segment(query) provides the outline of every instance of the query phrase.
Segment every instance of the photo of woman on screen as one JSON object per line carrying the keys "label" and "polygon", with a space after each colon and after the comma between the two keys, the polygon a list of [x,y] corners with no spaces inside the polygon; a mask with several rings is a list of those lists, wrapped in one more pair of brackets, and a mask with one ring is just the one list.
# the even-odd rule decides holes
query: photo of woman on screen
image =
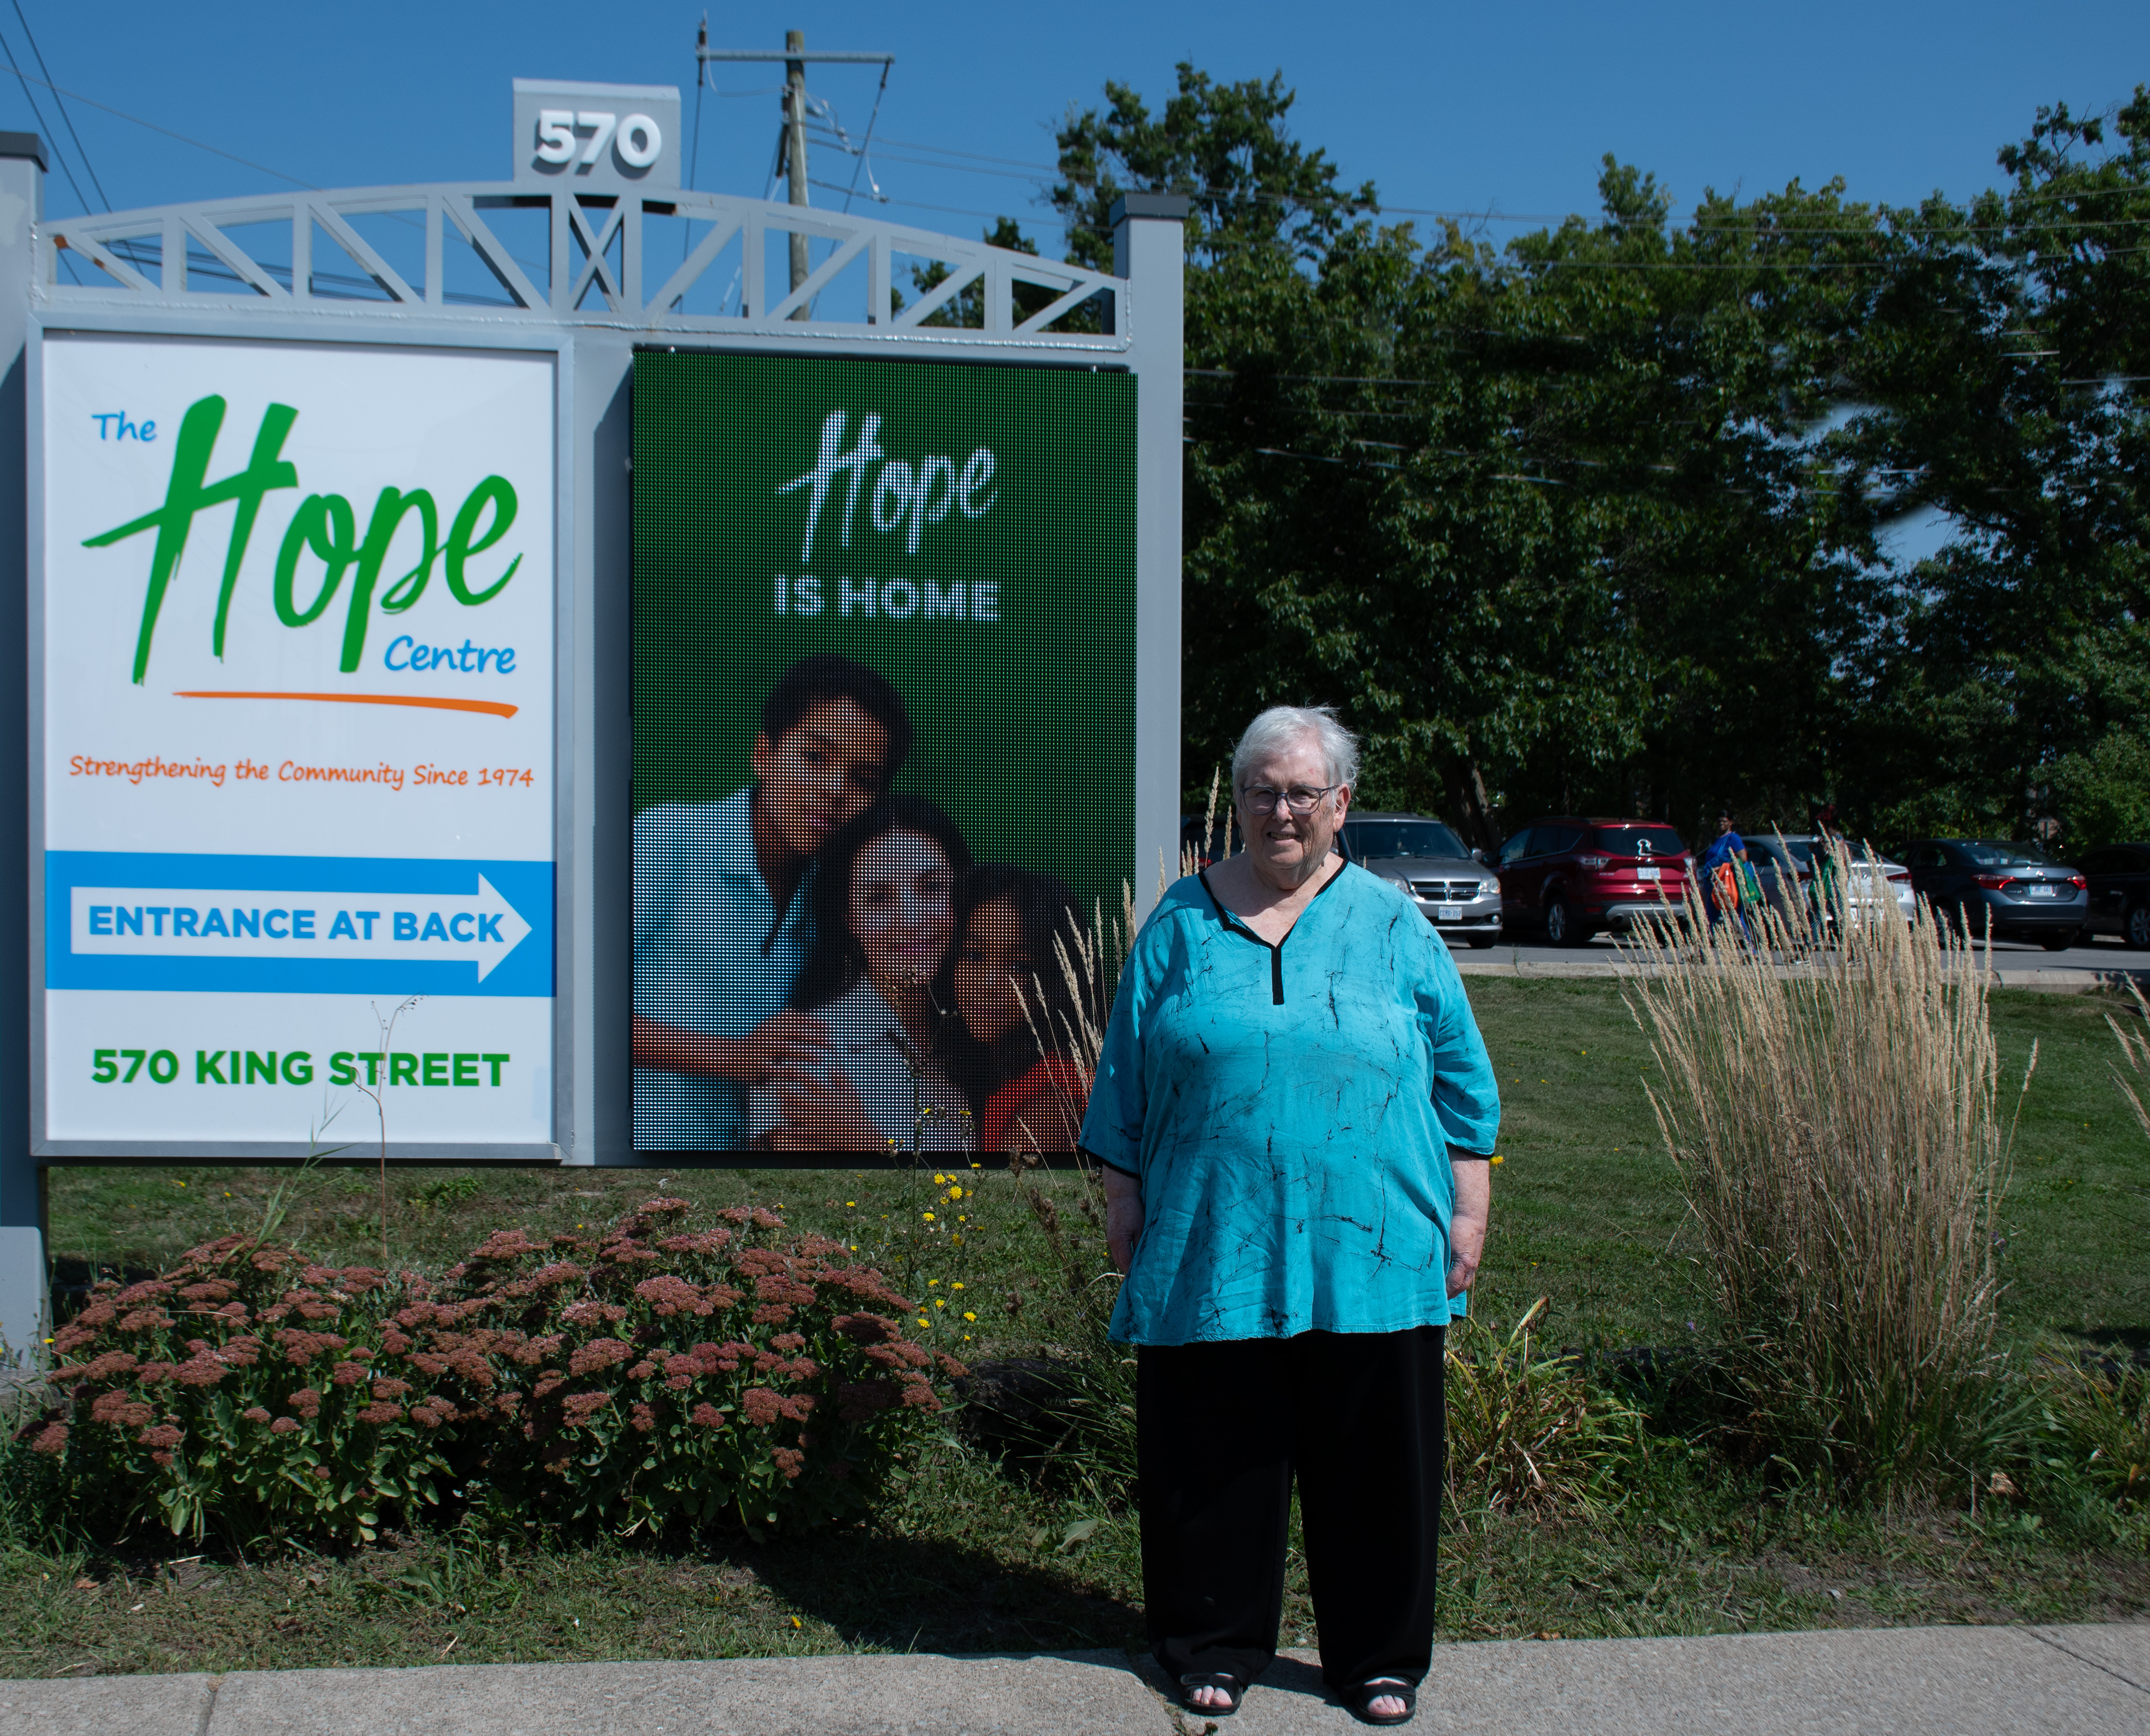
{"label": "photo of woman on screen", "polygon": [[997,1153],[1072,1152],[1088,1098],[1083,1074],[1069,1054],[1084,1026],[1097,1023],[1094,987],[1082,980],[1081,919],[1069,888],[1053,876],[995,862],[978,865],[961,879],[955,900],[956,945],[937,987],[936,1001],[955,1012],[944,1047],[977,1111],[977,1149]]}
{"label": "photo of woman on screen", "polygon": [[[954,941],[954,886],[971,865],[971,852],[956,826],[936,804],[913,794],[885,796],[831,838],[820,854],[814,887],[815,940],[791,993],[791,1007],[819,1020],[828,1033],[828,1047],[812,1060],[794,1060],[776,1069],[750,1095],[747,1128],[749,1143],[778,1151],[908,1151],[916,1127],[921,1150],[967,1150],[973,1141],[968,1106],[934,1051],[938,1014],[933,990]],[[931,1112],[917,1128],[920,1107]]]}

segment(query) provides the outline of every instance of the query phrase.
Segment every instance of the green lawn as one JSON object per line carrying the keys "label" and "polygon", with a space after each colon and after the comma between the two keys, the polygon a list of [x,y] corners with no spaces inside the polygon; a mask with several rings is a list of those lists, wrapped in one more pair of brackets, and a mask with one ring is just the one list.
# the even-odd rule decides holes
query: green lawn
{"label": "green lawn", "polygon": [[[1473,979],[1471,992],[1504,1093],[1503,1154],[1479,1301],[1496,1316],[1542,1292],[1550,1297],[1554,1333],[1563,1343],[1668,1345],[1687,1338],[1690,1319],[1703,1326],[1698,1242],[1684,1228],[1676,1185],[1643,1087],[1653,1070],[1648,1042],[1610,982]],[[2040,1046],[2037,1071],[2022,1108],[2012,1176],[2002,1212],[2005,1326],[2013,1336],[2052,1329],[2146,1342],[2150,1308],[2150,1149],[2112,1079],[2117,1047],[2104,1020],[2117,1003],[2102,996],[1998,992],[1991,1006],[2009,1108],[2034,1041]]]}
{"label": "green lawn", "polygon": [[[1573,1345],[1678,1345],[1704,1322],[1697,1254],[1643,1087],[1651,1069],[1648,1043],[1609,982],[1471,979],[1471,992],[1504,1094],[1504,1125],[1493,1221],[1476,1305],[1496,1319],[1548,1294],[1555,1337]],[[2023,1112],[2005,1213],[2006,1321],[2014,1333],[2049,1329],[2116,1335],[2150,1331],[2150,1148],[2114,1085],[2106,997],[2013,992],[1994,996],[1993,1013],[2009,1101],[2035,1038],[2041,1061]],[[488,1169],[391,1171],[389,1250],[396,1262],[442,1267],[502,1223],[553,1231],[605,1220],[659,1188],[712,1205],[745,1201],[782,1206],[791,1221],[876,1251],[911,1183],[891,1172]],[[268,1195],[289,1173],[269,1169],[81,1168],[51,1171],[50,1243],[54,1257],[156,1267],[204,1239],[258,1224]],[[1004,1293],[1036,1274],[1035,1239],[1001,1171],[986,1168],[966,1224],[943,1224],[930,1275]],[[327,1166],[298,1181],[287,1229],[304,1244],[343,1262],[380,1259],[380,1190],[373,1168]]]}
{"label": "green lawn", "polygon": [[[1078,1480],[1039,1487],[962,1444],[952,1423],[926,1447],[876,1527],[835,1537],[753,1545],[734,1537],[570,1547],[421,1529],[344,1558],[187,1559],[191,1546],[124,1556],[48,1553],[16,1542],[0,1552],[0,1674],[597,1658],[727,1656],[865,1648],[994,1649],[1139,1643],[1140,1568],[1132,1519]],[[1444,1638],[1695,1633],[1883,1622],[2101,1619],[2150,1614],[2150,1565],[2086,1511],[1855,1509],[1777,1491],[1678,1446],[1659,1453],[1613,1512],[1556,1524],[1487,1512],[1467,1499],[1445,1543]],[[1502,1321],[1544,1293],[1557,1345],[1678,1345],[1708,1326],[1703,1277],[1643,1089],[1648,1049],[1611,982],[1472,980],[1471,989],[1507,1106],[1491,1234],[1475,1312]],[[503,1224],[561,1230],[603,1224],[659,1188],[704,1203],[780,1205],[794,1226],[835,1234],[901,1274],[908,1244],[943,1343],[966,1359],[1046,1350],[1038,1288],[1054,1280],[1031,1218],[1005,1172],[982,1168],[915,1244],[896,1232],[921,1209],[909,1178],[885,1172],[426,1170],[391,1173],[387,1238],[394,1261],[438,1269]],[[2016,1078],[2034,1037],[2041,1047],[2004,1215],[2010,1338],[2057,1329],[2140,1344],[2150,1335],[2150,1152],[2112,1080],[2104,1002],[2018,992],[1994,998],[2004,1065]],[[199,1239],[258,1224],[278,1172],[76,1168],[51,1173],[53,1254],[108,1264],[157,1266]],[[326,1167],[299,1179],[286,1234],[339,1264],[379,1259],[381,1229],[374,1172]],[[1287,1643],[1311,1639],[1302,1567],[1295,1554],[1286,1604]],[[1071,1212],[1078,1189],[1063,1175],[1047,1183]]]}

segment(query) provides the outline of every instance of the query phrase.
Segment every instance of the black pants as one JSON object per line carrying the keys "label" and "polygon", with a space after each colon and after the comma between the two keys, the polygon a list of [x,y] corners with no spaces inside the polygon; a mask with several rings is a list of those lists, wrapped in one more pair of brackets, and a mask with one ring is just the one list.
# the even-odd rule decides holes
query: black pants
{"label": "black pants", "polygon": [[1389,1334],[1345,1335],[1310,1331],[1294,1337],[1139,1348],[1138,1368],[1138,1461],[1147,1628],[1155,1658],[1169,1678],[1224,1671],[1252,1681],[1273,1661],[1280,1627],[1291,1487],[1298,1479],[1305,1545],[1325,1679],[1340,1691],[1377,1676],[1419,1683],[1431,1664],[1438,1528],[1445,1462],[1444,1329],[1424,1326]]}

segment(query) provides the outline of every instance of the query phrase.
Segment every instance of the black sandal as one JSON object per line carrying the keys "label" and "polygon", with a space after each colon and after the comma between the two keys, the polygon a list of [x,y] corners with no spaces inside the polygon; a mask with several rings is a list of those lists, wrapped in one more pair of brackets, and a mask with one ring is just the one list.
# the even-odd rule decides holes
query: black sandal
{"label": "black sandal", "polygon": [[[1356,1684],[1344,1695],[1345,1703],[1352,1714],[1364,1723],[1378,1726],[1392,1726],[1407,1723],[1416,1713],[1416,1689],[1412,1687],[1395,1681],[1377,1680]],[[1375,1713],[1369,1709],[1373,1698],[1385,1697],[1399,1698],[1404,1703],[1404,1710],[1398,1713]]]}
{"label": "black sandal", "polygon": [[[1228,1673],[1186,1674],[1178,1678],[1184,1705],[1189,1711],[1201,1716],[1225,1717],[1236,1713],[1243,1702],[1247,1685],[1243,1679]],[[1230,1703],[1224,1706],[1197,1706],[1192,1699],[1193,1691],[1204,1688],[1221,1690],[1230,1695]]]}

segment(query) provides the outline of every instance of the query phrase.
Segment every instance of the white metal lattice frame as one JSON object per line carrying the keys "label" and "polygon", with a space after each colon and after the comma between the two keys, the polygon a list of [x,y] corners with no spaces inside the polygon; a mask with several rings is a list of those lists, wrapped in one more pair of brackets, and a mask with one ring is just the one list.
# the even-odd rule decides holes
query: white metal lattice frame
{"label": "white metal lattice frame", "polygon": [[[1076,266],[875,219],[720,194],[687,192],[617,197],[531,191],[498,183],[327,190],[195,203],[47,221],[37,225],[33,294],[48,305],[330,312],[362,316],[523,321],[705,335],[780,326],[790,337],[885,336],[1077,350],[1126,349],[1133,313],[1126,280]],[[424,273],[415,290],[351,224],[351,218],[390,213],[424,223]],[[548,209],[549,285],[540,290],[483,214],[500,208]],[[829,242],[830,251],[802,285],[760,308],[770,231]],[[443,247],[452,226],[492,274],[506,301],[463,305],[447,297]],[[315,225],[371,279],[382,300],[316,294],[312,247]],[[645,220],[654,215],[709,225],[686,257],[652,290],[649,280],[663,267],[644,253]],[[686,314],[680,303],[737,240],[740,305],[735,313]],[[819,298],[863,257],[866,270],[865,319],[822,316]],[[896,260],[941,262],[948,275],[898,307]],[[924,324],[975,286],[982,294],[983,326],[962,327]],[[288,256],[265,260],[230,230],[263,226],[289,236]],[[1105,333],[1054,331],[1051,327],[1098,297],[1108,305]],[[98,280],[66,282],[59,264],[64,252],[97,269]],[[129,244],[154,243],[159,260],[154,280],[129,255]],[[1027,314],[1017,303],[1024,287],[1051,298]],[[202,260],[217,282],[199,289]]]}

